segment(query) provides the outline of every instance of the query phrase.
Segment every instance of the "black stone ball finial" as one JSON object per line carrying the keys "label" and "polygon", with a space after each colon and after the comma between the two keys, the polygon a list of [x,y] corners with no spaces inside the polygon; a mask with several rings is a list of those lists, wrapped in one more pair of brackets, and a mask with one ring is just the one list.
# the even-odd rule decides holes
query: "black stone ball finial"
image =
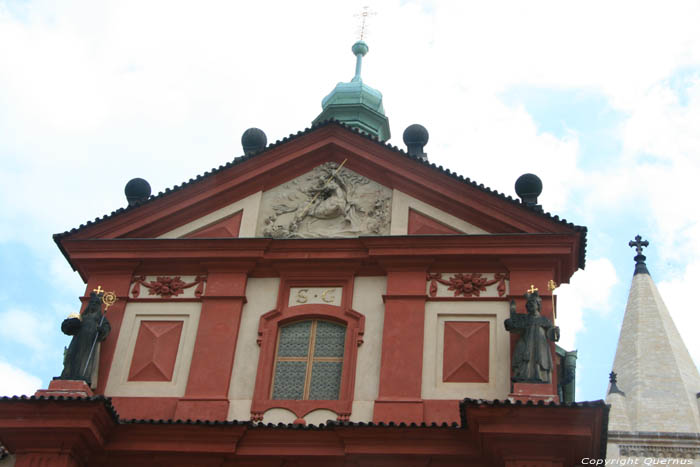
{"label": "black stone ball finial", "polygon": [[408,153],[409,155],[422,158],[427,160],[427,155],[424,151],[424,147],[427,143],[429,139],[429,134],[426,128],[419,124],[412,124],[405,129],[403,135],[403,140],[407,147]]}
{"label": "black stone ball finial", "polygon": [[145,179],[139,178],[134,178],[127,183],[124,190],[129,206],[134,206],[144,202],[151,196],[151,188],[149,183]]}
{"label": "black stone ball finial", "polygon": [[649,246],[649,240],[642,240],[642,237],[640,235],[636,235],[634,241],[629,241],[629,246],[635,248],[637,253],[634,259],[636,261],[634,275],[642,273],[649,274],[645,261],[646,260],[646,256],[642,254],[643,248]]}
{"label": "black stone ball finial", "polygon": [[541,194],[543,186],[541,180],[536,174],[527,173],[520,176],[515,183],[515,190],[517,194],[521,199],[523,204],[530,207],[536,206],[538,197]]}
{"label": "black stone ball finial", "polygon": [[267,145],[267,138],[264,132],[257,128],[248,128],[243,134],[241,138],[244,154],[249,155],[262,151]]}

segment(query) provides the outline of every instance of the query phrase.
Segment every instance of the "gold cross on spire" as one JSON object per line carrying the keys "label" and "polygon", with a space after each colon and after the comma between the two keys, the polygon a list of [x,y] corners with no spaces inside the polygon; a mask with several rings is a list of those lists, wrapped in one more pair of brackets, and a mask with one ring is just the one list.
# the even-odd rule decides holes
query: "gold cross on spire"
{"label": "gold cross on spire", "polygon": [[92,290],[98,294],[100,294],[104,292],[104,289],[101,288],[101,285],[98,285],[97,289],[94,289]]}
{"label": "gold cross on spire", "polygon": [[359,40],[363,40],[366,33],[367,20],[369,16],[375,16],[377,13],[373,11],[369,10],[369,6],[364,6],[362,12],[353,15],[358,18],[361,18],[361,22],[359,26]]}
{"label": "gold cross on spire", "polygon": [[530,294],[533,294],[534,292],[538,291],[538,288],[534,287],[534,284],[531,284],[530,288],[526,291]]}

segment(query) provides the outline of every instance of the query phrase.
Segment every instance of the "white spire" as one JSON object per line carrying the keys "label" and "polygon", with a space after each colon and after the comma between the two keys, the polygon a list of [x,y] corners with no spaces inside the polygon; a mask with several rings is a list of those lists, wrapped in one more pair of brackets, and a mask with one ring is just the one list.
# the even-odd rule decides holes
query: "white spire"
{"label": "white spire", "polygon": [[700,415],[698,407],[697,395],[700,390],[700,376],[644,263],[645,259],[638,246],[635,269],[612,371],[617,372],[617,386],[625,395],[612,391],[605,400],[612,405],[609,429],[614,431],[700,433]]}

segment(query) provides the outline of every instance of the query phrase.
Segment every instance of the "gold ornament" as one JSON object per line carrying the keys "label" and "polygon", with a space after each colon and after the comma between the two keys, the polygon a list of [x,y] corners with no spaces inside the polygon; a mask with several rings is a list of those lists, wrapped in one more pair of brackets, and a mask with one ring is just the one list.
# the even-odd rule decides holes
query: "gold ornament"
{"label": "gold ornament", "polygon": [[116,294],[112,291],[108,292],[105,292],[102,298],[102,302],[104,303],[105,307],[105,312],[107,311],[109,307],[113,305],[117,300]]}

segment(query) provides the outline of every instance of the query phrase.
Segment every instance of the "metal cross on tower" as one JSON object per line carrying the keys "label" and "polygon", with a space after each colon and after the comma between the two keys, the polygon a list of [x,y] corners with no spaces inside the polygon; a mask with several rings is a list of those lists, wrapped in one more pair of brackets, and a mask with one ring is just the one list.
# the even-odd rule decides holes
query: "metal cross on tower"
{"label": "metal cross on tower", "polygon": [[361,18],[361,22],[359,26],[359,40],[363,40],[366,33],[367,21],[369,16],[375,16],[377,13],[369,9],[369,6],[364,6],[362,12],[353,15],[358,18]]}
{"label": "metal cross on tower", "polygon": [[630,241],[629,244],[630,247],[636,247],[636,252],[638,255],[642,255],[642,248],[644,247],[648,247],[649,243],[647,240],[642,240],[642,238],[640,235],[636,235],[634,241]]}

